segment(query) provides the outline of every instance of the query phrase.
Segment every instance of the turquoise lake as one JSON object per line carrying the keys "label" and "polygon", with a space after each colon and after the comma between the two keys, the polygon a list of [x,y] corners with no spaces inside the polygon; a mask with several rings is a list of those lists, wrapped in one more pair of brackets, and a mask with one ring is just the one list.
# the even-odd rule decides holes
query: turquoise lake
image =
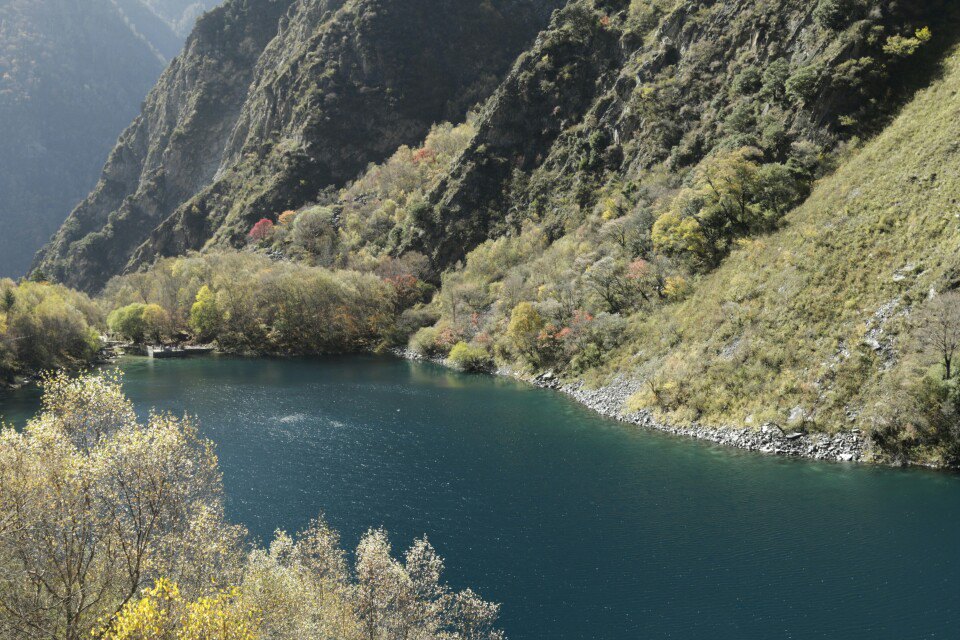
{"label": "turquoise lake", "polygon": [[[447,562],[447,580],[457,588],[471,586],[488,599],[503,603],[502,625],[512,640],[760,639],[777,638],[895,639],[960,637],[960,478],[949,474],[785,460],[729,450],[640,430],[604,419],[560,395],[504,379],[455,373],[432,365],[369,356],[308,360],[203,359],[158,361],[123,359],[126,390],[144,414],[152,408],[198,416],[203,434],[217,443],[232,519],[246,525],[258,538],[269,538],[275,529],[298,530],[322,510],[351,547],[368,527],[384,525],[398,550],[425,533]],[[0,416],[20,424],[37,409],[36,388],[0,395]]]}

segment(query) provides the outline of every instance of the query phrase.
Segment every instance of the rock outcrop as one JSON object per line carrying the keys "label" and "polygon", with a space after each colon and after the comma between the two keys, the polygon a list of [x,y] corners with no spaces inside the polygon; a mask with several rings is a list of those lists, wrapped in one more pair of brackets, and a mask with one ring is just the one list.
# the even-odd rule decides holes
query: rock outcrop
{"label": "rock outcrop", "polygon": [[823,25],[816,15],[817,2],[736,0],[723,2],[679,2],[666,12],[655,1],[647,4],[622,0],[572,0],[524,55],[482,111],[476,137],[459,162],[431,194],[432,209],[397,248],[429,254],[439,270],[456,263],[483,240],[519,230],[526,218],[547,221],[559,237],[565,227],[595,206],[609,184],[643,183],[652,169],[681,175],[717,148],[753,147],[802,171],[803,155],[828,153],[850,138],[871,133],[936,71],[939,54],[952,38],[941,38],[937,49],[905,62],[883,50],[884,39],[901,30],[954,21],[957,12],[944,2],[913,4],[883,1],[843,16],[842,24]]}
{"label": "rock outcrop", "polygon": [[437,0],[235,0],[203,17],[189,41],[186,52],[173,63],[149,98],[143,113],[121,139],[96,190],[74,213],[35,265],[46,274],[75,287],[96,291],[111,276],[159,257],[204,247],[207,243],[238,244],[255,219],[308,203],[326,188],[350,181],[370,162],[382,160],[403,144],[417,144],[435,122],[462,119],[469,108],[490,95],[514,60],[545,24],[561,0],[491,0],[479,3]]}

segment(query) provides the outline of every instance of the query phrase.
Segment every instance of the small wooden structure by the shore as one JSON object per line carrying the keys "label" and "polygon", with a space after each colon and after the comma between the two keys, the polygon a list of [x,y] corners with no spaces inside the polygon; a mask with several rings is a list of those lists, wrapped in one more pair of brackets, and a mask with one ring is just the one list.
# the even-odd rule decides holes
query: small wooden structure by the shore
{"label": "small wooden structure by the shore", "polygon": [[151,358],[159,359],[170,358],[180,358],[198,355],[206,355],[212,353],[215,349],[211,346],[179,346],[164,345],[160,346],[146,346],[146,355]]}

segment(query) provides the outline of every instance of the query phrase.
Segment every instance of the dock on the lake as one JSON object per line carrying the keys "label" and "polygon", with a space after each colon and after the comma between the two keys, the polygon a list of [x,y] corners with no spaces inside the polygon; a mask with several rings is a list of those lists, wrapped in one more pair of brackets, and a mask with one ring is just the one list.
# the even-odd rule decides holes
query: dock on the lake
{"label": "dock on the lake", "polygon": [[180,358],[198,355],[206,355],[214,352],[214,347],[210,346],[176,346],[165,345],[161,346],[146,346],[146,355],[151,358],[161,359],[166,358]]}

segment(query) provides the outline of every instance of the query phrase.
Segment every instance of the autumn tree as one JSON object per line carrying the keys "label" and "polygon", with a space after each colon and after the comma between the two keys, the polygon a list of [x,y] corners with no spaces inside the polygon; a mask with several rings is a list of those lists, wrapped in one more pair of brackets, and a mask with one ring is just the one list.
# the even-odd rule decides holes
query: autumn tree
{"label": "autumn tree", "polygon": [[143,328],[145,336],[149,338],[156,344],[162,344],[169,335],[173,334],[173,325],[171,317],[167,310],[157,304],[148,304],[143,308],[142,315]]}
{"label": "autumn tree", "polygon": [[441,580],[444,562],[426,539],[417,540],[405,554],[402,562],[392,556],[390,542],[384,529],[367,531],[356,549],[356,609],[362,636],[365,640],[391,640],[395,638],[429,638],[447,637],[465,640],[502,640],[503,634],[494,627],[500,607],[483,601],[470,590],[454,594]]}
{"label": "autumn tree", "polygon": [[512,311],[508,328],[508,337],[517,352],[535,362],[537,355],[537,337],[544,327],[546,323],[531,303],[524,301],[517,304]]}
{"label": "autumn tree", "polygon": [[113,334],[138,343],[143,341],[146,335],[147,327],[144,317],[144,312],[148,305],[141,303],[133,303],[116,309],[109,314],[107,321],[108,328]]}
{"label": "autumn tree", "polygon": [[209,340],[216,336],[221,323],[221,315],[218,307],[215,293],[207,285],[203,285],[198,291],[190,310],[190,326],[200,340]]}
{"label": "autumn tree", "polygon": [[116,615],[158,576],[167,575],[200,596],[215,575],[229,576],[240,559],[238,553],[242,531],[224,522],[222,487],[211,443],[200,440],[192,423],[154,414],[146,423],[138,422],[116,379],[93,377],[73,380],[59,375],[45,380],[43,410],[20,432],[7,428],[0,436],[0,562],[0,626],[18,637],[90,638],[100,624]]}
{"label": "autumn tree", "polygon": [[230,588],[190,601],[185,598],[177,584],[161,578],[138,599],[127,603],[99,634],[103,640],[255,640],[259,637],[260,621],[255,611],[242,605],[238,588]]}
{"label": "autumn tree", "polygon": [[311,207],[298,214],[293,223],[293,239],[294,245],[314,258],[317,264],[324,266],[329,266],[333,264],[338,254],[339,238],[333,211],[325,207]]}
{"label": "autumn tree", "polygon": [[604,256],[595,262],[586,270],[584,281],[602,302],[608,312],[617,313],[628,310],[635,306],[637,299],[641,296],[640,283],[639,279],[632,277],[630,266],[624,260],[609,256]]}
{"label": "autumn tree", "polygon": [[268,239],[273,235],[274,225],[273,221],[267,218],[263,218],[256,223],[255,223],[249,232],[248,237],[251,242],[258,243],[262,242]]}

